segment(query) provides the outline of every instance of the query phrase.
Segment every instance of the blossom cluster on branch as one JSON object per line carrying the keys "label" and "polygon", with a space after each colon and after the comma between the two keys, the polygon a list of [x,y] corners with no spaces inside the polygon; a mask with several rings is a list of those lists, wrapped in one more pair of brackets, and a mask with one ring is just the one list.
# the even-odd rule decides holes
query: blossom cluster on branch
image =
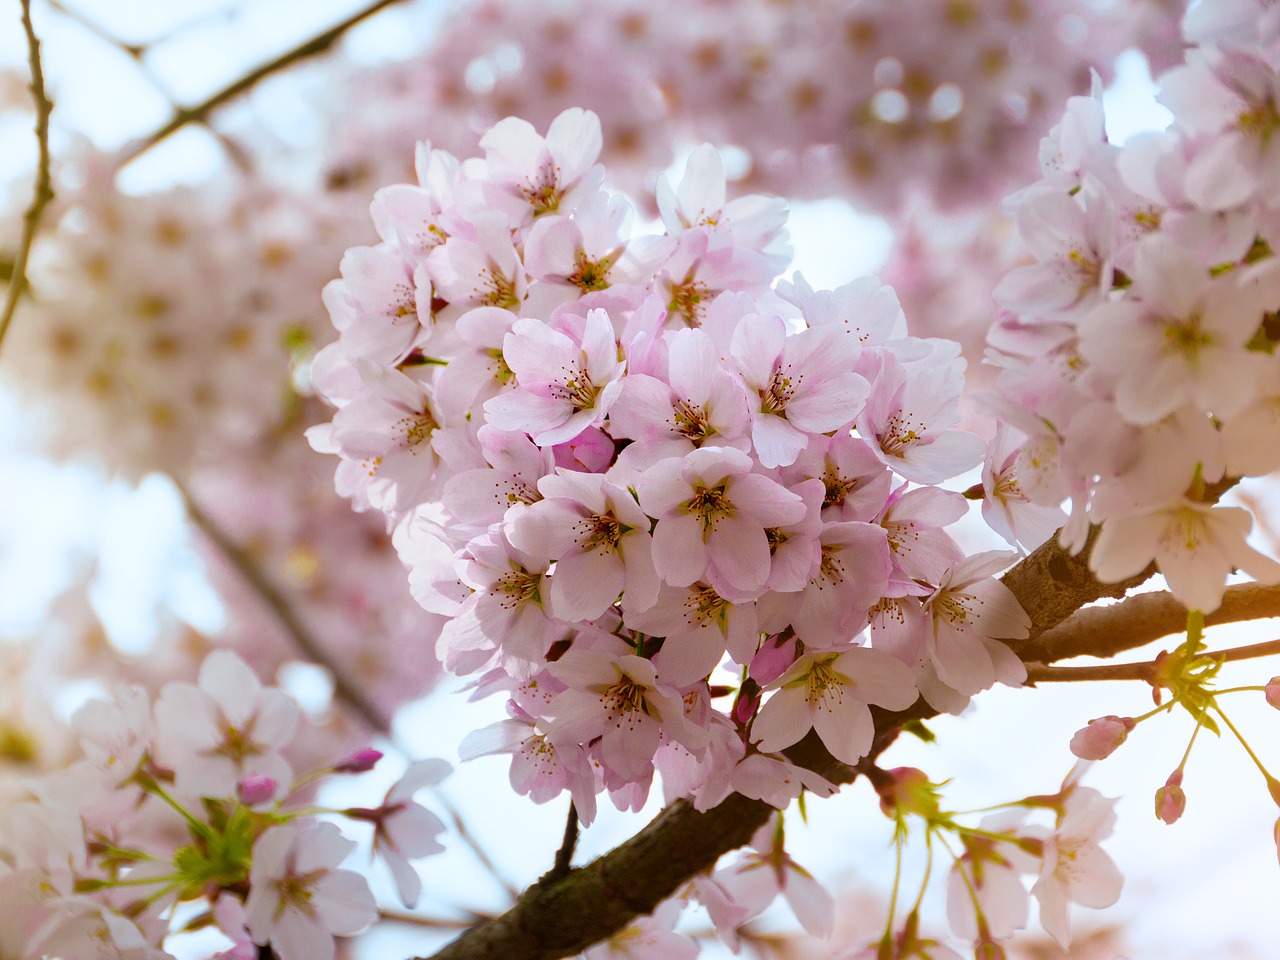
{"label": "blossom cluster on branch", "polygon": [[1107,142],[1097,96],[1073,98],[1040,152],[1044,177],[1012,198],[1021,237],[1037,262],[1012,270],[993,292],[1005,312],[990,331],[991,358],[1002,369],[992,409],[1012,432],[1005,459],[1023,496],[1049,507],[1070,499],[1073,509],[1062,542],[1080,548],[1091,523],[1103,529],[1089,561],[1102,580],[1123,580],[1154,561],[1183,605],[1209,613],[1219,606],[1227,574],[1238,567],[1264,583],[1280,581],[1280,565],[1245,544],[1252,518],[1244,508],[1216,505],[1209,490],[1221,480],[1266,475],[1278,467],[1280,364],[1275,355],[1280,285],[1280,93],[1280,21],[1249,4],[1201,4],[1186,19],[1187,36],[1197,44],[1183,64],[1160,77],[1161,99],[1175,114],[1167,132],[1139,135],[1118,148]]}

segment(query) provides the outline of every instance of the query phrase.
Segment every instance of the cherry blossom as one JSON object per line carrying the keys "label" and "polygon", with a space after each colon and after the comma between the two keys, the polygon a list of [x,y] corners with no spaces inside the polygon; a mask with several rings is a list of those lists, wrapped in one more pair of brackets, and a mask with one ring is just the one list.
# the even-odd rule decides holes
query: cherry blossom
{"label": "cherry blossom", "polygon": [[211,797],[234,795],[238,781],[248,774],[268,777],[281,787],[292,783],[293,771],[279,751],[291,741],[300,718],[297,705],[280,690],[264,687],[239,656],[225,651],[214,651],[201,666],[197,686],[175,683],[166,685],[154,707],[157,726],[157,758],[175,771],[180,792]]}
{"label": "cherry blossom", "polygon": [[915,702],[917,693],[912,672],[887,653],[855,646],[845,651],[807,654],[765,688],[778,691],[766,702],[753,724],[752,735],[763,752],[775,752],[800,740],[810,729],[814,729],[832,755],[846,763],[855,764],[870,750],[874,731],[868,704],[873,704],[893,710],[904,710]]}
{"label": "cherry blossom", "polygon": [[642,508],[659,522],[654,529],[653,547],[655,563],[663,580],[675,586],[687,586],[705,574],[713,587],[722,592],[753,594],[762,590],[770,569],[766,528],[798,522],[806,512],[801,498],[765,476],[751,472],[752,461],[745,453],[729,448],[706,448],[693,451],[684,457],[664,460],[648,469],[638,480],[637,491]]}
{"label": "cherry blossom", "polygon": [[1112,905],[1119,897],[1123,879],[1113,861],[1098,845],[1098,841],[1109,835],[1115,822],[1114,803],[1088,787],[1075,787],[1068,794],[1055,831],[1045,842],[1043,865],[1031,892],[1040,905],[1040,920],[1046,931],[1065,949],[1070,943],[1068,904],[1073,902],[1096,909]]}
{"label": "cherry blossom", "polygon": [[291,824],[270,828],[256,841],[250,882],[250,893],[245,905],[248,928],[255,944],[269,945],[282,960],[332,960],[335,954],[333,935],[354,935],[374,920],[377,910],[365,880],[354,872],[335,868],[355,846],[331,823],[317,823],[305,829]]}

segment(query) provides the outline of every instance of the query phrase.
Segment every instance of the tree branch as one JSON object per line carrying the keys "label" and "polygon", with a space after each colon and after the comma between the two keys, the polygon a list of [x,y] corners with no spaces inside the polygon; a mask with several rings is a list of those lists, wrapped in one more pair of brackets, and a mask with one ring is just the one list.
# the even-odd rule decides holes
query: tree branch
{"label": "tree branch", "polygon": [[39,41],[34,31],[30,15],[30,0],[21,0],[21,18],[27,42],[30,74],[30,88],[36,112],[34,132],[37,140],[38,158],[35,183],[32,199],[24,214],[18,249],[14,257],[12,270],[3,308],[0,312],[0,344],[6,335],[17,307],[18,302],[28,285],[26,270],[35,235],[44,209],[54,197],[51,181],[49,142],[49,119],[53,106],[46,93]]}
{"label": "tree branch", "polygon": [[571,799],[561,846],[557,852],[551,870],[542,879],[550,879],[561,876],[569,872],[579,836],[579,820],[574,802]]}
{"label": "tree branch", "polygon": [[663,810],[651,824],[610,853],[558,879],[540,881],[529,888],[511,910],[496,919],[466,933],[436,954],[436,960],[470,960],[474,958],[556,958],[569,956],[618,931],[638,915],[649,914],[693,875],[711,868],[723,853],[745,844],[774,811],[767,803],[734,794],[716,807],[699,814],[688,801],[679,801]]}
{"label": "tree branch", "polygon": [[400,0],[376,0],[332,27],[251,71],[194,106],[178,109],[167,124],[125,149],[120,161],[120,166],[126,165],[192,122],[205,123],[213,111],[252,89],[260,81],[294,64],[325,52],[353,27]]}
{"label": "tree branch", "polygon": [[[1137,594],[1117,604],[1079,610],[1067,620],[1020,647],[1018,653],[1028,663],[1045,663],[1077,656],[1109,657],[1183,631],[1186,623],[1186,610],[1170,593]],[[1227,587],[1221,607],[1204,618],[1206,626],[1251,620],[1280,617],[1280,587],[1249,583]]]}
{"label": "tree branch", "polygon": [[[1028,683],[1117,680],[1139,680],[1148,681],[1153,678],[1158,664],[1155,660],[1136,663],[1108,664],[1073,667],[1055,667],[1038,664],[1028,664]],[[1207,651],[1199,655],[1225,662],[1253,659],[1280,654],[1280,640],[1273,640],[1213,652]]]}
{"label": "tree branch", "polygon": [[[169,88],[147,61],[146,56],[156,41],[143,44],[128,42],[118,37],[89,16],[59,0],[44,0],[51,8],[103,42],[117,50],[130,59],[141,74],[167,101],[175,112],[180,110]],[[207,119],[199,121],[219,143],[233,163],[244,173],[253,174],[254,163],[247,151],[232,138],[213,127]]]}
{"label": "tree branch", "polygon": [[1086,604],[1105,598],[1123,598],[1128,589],[1140,585],[1156,573],[1154,565],[1150,565],[1139,574],[1115,584],[1102,584],[1094,576],[1087,564],[1101,528],[1095,527],[1090,530],[1085,549],[1075,556],[1062,547],[1055,535],[1003,575],[1001,580],[1014,594],[1032,621],[1029,637],[1009,644],[1020,656],[1044,634],[1077,612]]}
{"label": "tree branch", "polygon": [[299,651],[311,662],[327,667],[333,676],[336,696],[350,705],[372,729],[386,734],[390,729],[390,722],[365,694],[348,680],[343,671],[336,668],[318,640],[301,620],[283,593],[258,566],[251,556],[215,523],[178,480],[172,478],[193,522],[223,555],[239,574],[262,599]]}

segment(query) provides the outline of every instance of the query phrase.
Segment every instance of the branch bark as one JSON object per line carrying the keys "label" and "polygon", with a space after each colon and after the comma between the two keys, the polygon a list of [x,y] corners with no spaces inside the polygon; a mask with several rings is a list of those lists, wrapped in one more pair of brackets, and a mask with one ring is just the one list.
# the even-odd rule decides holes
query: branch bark
{"label": "branch bark", "polygon": [[128,164],[184,127],[193,122],[206,123],[213,111],[249,91],[262,80],[294,64],[326,52],[346,33],[356,25],[400,0],[376,0],[327,30],[304,42],[244,75],[196,105],[178,109],[167,124],[127,148],[120,160],[120,167]]}
{"label": "branch bark", "polygon": [[[503,915],[468,931],[436,953],[431,960],[559,960],[608,937],[677,892],[693,876],[712,867],[720,856],[744,844],[775,810],[766,803],[734,794],[712,809],[699,814],[688,801],[676,801],[627,842],[584,867],[537,882]],[[1154,573],[1153,568],[1119,584],[1100,584],[1087,568],[1094,539],[1092,535],[1082,555],[1072,556],[1052,539],[1009,571],[1003,579],[1032,619],[1031,635],[1015,649],[1034,649],[1041,636],[1067,619],[1084,605],[1104,597],[1119,597]],[[813,734],[787,752],[789,757],[836,783],[851,783],[859,771],[833,760]],[[894,714],[874,710],[877,734],[872,753],[860,766],[866,766],[895,740],[906,722],[935,715],[921,700],[911,710]],[[1075,655],[1064,649],[1059,656]]]}
{"label": "branch bark", "polygon": [[[1114,605],[1079,610],[1067,620],[1020,647],[1018,653],[1029,663],[1045,663],[1077,656],[1108,657],[1184,631],[1186,619],[1186,609],[1168,593],[1138,594]],[[1230,586],[1225,590],[1222,606],[1204,619],[1207,626],[1250,620],[1280,617],[1280,587],[1251,583]]]}

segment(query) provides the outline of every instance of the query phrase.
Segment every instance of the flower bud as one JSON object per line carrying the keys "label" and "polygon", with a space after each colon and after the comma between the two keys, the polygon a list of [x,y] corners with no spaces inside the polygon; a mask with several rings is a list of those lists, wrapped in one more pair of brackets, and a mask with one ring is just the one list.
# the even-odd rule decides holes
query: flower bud
{"label": "flower bud", "polygon": [[1184,814],[1186,803],[1186,796],[1181,786],[1182,776],[1181,771],[1175,771],[1168,779],[1165,785],[1158,789],[1155,796],[1155,812],[1158,819],[1167,824],[1174,824]]}
{"label": "flower bud", "polygon": [[358,774],[370,771],[385,754],[373,748],[365,748],[355,752],[337,763],[333,768],[334,772]]}
{"label": "flower bud", "polygon": [[265,803],[273,799],[278,787],[276,780],[268,776],[254,774],[250,774],[241,778],[236,787],[237,796],[241,803],[247,806],[252,807]]}
{"label": "flower bud", "polygon": [[1280,709],[1280,676],[1271,678],[1265,686],[1264,693],[1267,703],[1276,709]]}
{"label": "flower bud", "polygon": [[887,771],[887,777],[876,784],[882,810],[888,817],[914,815],[929,819],[939,812],[939,797],[936,789],[923,771],[912,767],[900,767]]}
{"label": "flower bud", "polygon": [[1070,743],[1070,751],[1079,758],[1085,760],[1102,760],[1110,755],[1126,740],[1128,733],[1135,727],[1135,722],[1132,718],[1111,715],[1095,719],[1075,734]]}
{"label": "flower bud", "polygon": [[780,634],[766,639],[749,665],[748,676],[763,687],[784,673],[796,660],[797,639],[793,636],[784,640]]}
{"label": "flower bud", "polygon": [[733,707],[733,719],[740,724],[747,724],[755,714],[761,703],[762,694],[758,684],[749,677],[743,683]]}

